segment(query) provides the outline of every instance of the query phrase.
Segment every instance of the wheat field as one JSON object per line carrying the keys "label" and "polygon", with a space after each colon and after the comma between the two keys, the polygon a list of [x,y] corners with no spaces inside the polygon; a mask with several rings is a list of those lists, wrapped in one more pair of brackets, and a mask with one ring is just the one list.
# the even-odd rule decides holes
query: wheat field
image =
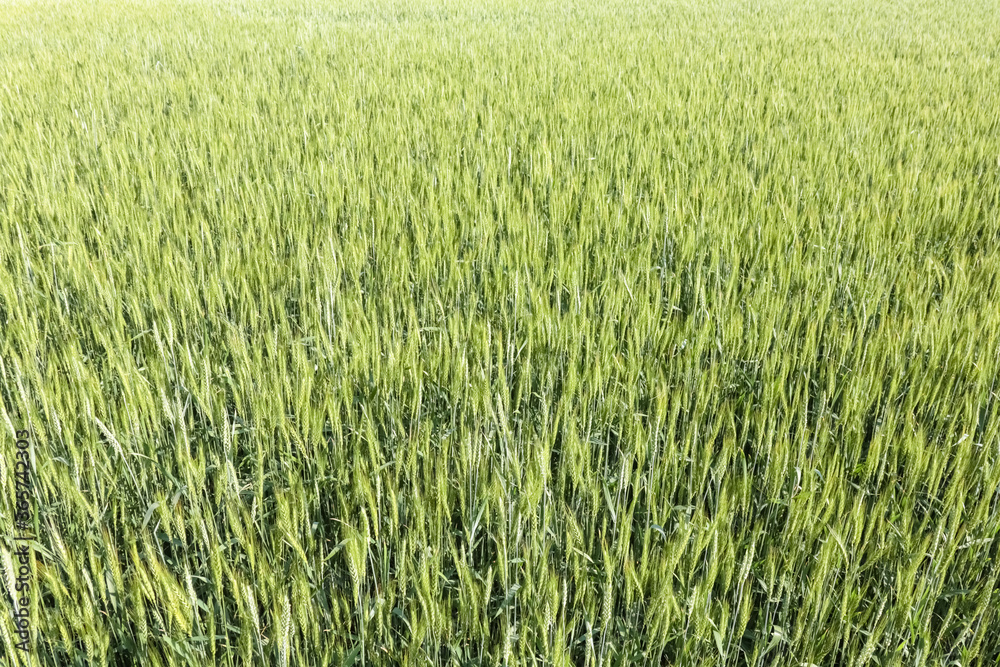
{"label": "wheat field", "polygon": [[0,665],[56,666],[627,665],[850,667],[1000,665],[1000,5],[994,0],[661,1],[245,0],[5,1],[0,10]]}

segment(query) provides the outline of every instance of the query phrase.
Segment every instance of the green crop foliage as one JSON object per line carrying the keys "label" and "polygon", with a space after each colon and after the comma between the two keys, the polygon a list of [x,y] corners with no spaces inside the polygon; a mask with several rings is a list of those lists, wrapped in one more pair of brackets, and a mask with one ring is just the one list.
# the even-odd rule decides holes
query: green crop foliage
{"label": "green crop foliage", "polygon": [[[473,665],[896,666],[997,665],[1000,654],[1000,5],[994,0],[659,1],[361,0],[5,1],[0,12],[0,664],[192,666]],[[29,654],[15,648],[15,433],[31,431],[34,527]]]}

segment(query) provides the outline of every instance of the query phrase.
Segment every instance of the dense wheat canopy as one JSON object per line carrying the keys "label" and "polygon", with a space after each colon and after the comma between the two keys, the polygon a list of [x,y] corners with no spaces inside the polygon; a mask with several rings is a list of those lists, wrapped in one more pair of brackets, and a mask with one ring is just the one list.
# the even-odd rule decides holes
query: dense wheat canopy
{"label": "dense wheat canopy", "polygon": [[[0,573],[0,664],[47,665],[550,665],[819,666],[996,664],[1000,654],[1000,5],[996,1],[850,0],[489,2],[460,0],[124,2],[70,0],[0,5]],[[15,648],[15,442],[22,428],[31,432],[33,524],[30,655]]]}

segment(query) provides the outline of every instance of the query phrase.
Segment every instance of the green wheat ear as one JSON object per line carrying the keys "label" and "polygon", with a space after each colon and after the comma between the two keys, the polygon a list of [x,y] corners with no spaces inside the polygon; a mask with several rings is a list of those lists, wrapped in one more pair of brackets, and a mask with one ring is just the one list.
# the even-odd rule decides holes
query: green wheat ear
{"label": "green wheat ear", "polygon": [[[660,2],[388,2],[91,3],[10,1],[0,15],[0,425],[0,527],[13,536],[18,506],[17,432],[31,433],[31,567],[30,664],[264,665],[675,665],[976,664],[1000,653],[996,557],[1000,461],[997,195],[1000,185],[993,74],[1000,19],[989,3]],[[19,572],[12,539],[0,549],[0,578],[9,610],[0,621],[0,656],[19,656],[12,612]]]}

